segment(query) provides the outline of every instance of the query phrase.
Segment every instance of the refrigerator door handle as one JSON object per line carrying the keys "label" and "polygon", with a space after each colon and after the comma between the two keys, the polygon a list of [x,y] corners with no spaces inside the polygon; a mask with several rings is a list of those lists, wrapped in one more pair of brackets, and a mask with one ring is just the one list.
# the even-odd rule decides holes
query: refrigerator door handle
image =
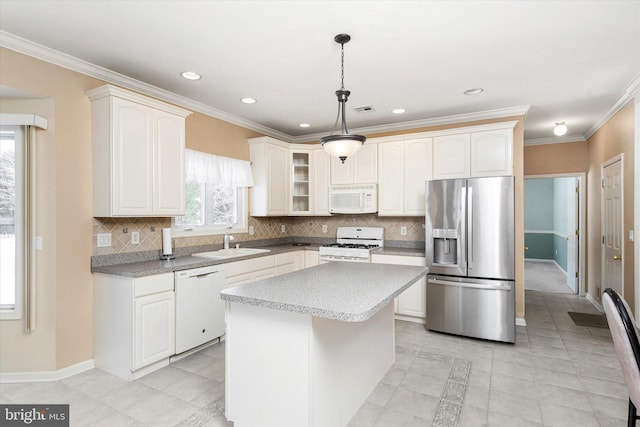
{"label": "refrigerator door handle", "polygon": [[468,205],[467,209],[468,213],[468,218],[467,235],[468,261],[467,259],[468,268],[473,268],[473,189],[470,185],[467,188],[467,193],[468,197],[467,201]]}
{"label": "refrigerator door handle", "polygon": [[467,288],[471,288],[489,290],[498,290],[507,291],[511,290],[511,286],[504,284],[489,284],[469,283],[449,281],[442,280],[436,279],[428,279],[427,283],[447,286],[451,286]]}

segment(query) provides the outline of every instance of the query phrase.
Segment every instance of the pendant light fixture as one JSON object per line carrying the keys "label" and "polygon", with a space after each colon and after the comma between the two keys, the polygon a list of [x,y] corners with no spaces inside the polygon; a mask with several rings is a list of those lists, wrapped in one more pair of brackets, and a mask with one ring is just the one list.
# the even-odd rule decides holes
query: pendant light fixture
{"label": "pendant light fixture", "polygon": [[[343,164],[347,157],[351,156],[357,152],[365,141],[367,137],[360,135],[349,134],[346,122],[346,103],[351,92],[344,88],[344,44],[349,42],[351,38],[349,34],[339,34],[334,37],[335,42],[341,44],[341,88],[335,92],[338,99],[338,112],[335,123],[330,135],[321,138],[320,142],[326,152],[330,155],[339,158]],[[335,132],[340,118],[341,120],[341,132],[336,134]]]}

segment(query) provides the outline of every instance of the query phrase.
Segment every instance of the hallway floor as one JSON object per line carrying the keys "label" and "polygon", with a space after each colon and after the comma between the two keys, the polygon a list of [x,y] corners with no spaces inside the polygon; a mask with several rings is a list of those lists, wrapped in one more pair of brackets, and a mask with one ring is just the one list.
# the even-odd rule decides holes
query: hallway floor
{"label": "hallway floor", "polygon": [[[608,329],[576,327],[566,311],[598,313],[583,297],[526,290],[526,327],[517,327],[517,343],[513,345],[457,337],[425,331],[423,325],[396,320],[396,362],[350,423],[350,427],[373,426],[489,426],[496,427],[529,426],[594,427],[625,426],[628,395]],[[130,384],[95,368],[58,382],[39,383],[0,384],[0,403],[70,403],[71,426],[232,426],[224,418],[224,343],[214,345]]]}
{"label": "hallway floor", "polygon": [[525,290],[529,290],[570,294],[575,294],[567,285],[567,278],[566,274],[558,265],[551,261],[537,261],[525,260]]}

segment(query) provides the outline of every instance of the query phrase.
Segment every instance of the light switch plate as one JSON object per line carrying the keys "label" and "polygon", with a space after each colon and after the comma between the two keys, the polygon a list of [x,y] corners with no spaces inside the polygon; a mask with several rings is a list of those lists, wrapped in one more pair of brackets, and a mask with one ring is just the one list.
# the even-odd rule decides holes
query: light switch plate
{"label": "light switch plate", "polygon": [[634,240],[634,230],[629,230],[628,235],[628,237],[629,241],[633,242]]}

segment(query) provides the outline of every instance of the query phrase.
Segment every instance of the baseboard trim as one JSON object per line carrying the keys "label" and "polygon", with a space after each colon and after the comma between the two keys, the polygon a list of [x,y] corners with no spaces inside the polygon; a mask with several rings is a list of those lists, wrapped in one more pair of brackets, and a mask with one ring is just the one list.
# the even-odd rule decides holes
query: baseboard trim
{"label": "baseboard trim", "polygon": [[604,310],[601,304],[594,299],[588,292],[586,295],[586,299],[597,309],[602,313],[604,312]]}
{"label": "baseboard trim", "polygon": [[515,326],[527,326],[525,318],[516,318],[515,324],[517,325]]}
{"label": "baseboard trim", "polygon": [[93,358],[92,359],[54,371],[19,372],[14,372],[0,373],[0,383],[36,382],[49,382],[61,380],[69,377],[89,370],[95,367]]}
{"label": "baseboard trim", "polygon": [[399,314],[395,314],[394,317],[397,320],[409,321],[410,322],[422,324],[426,324],[426,318],[420,317],[415,317],[404,315]]}

